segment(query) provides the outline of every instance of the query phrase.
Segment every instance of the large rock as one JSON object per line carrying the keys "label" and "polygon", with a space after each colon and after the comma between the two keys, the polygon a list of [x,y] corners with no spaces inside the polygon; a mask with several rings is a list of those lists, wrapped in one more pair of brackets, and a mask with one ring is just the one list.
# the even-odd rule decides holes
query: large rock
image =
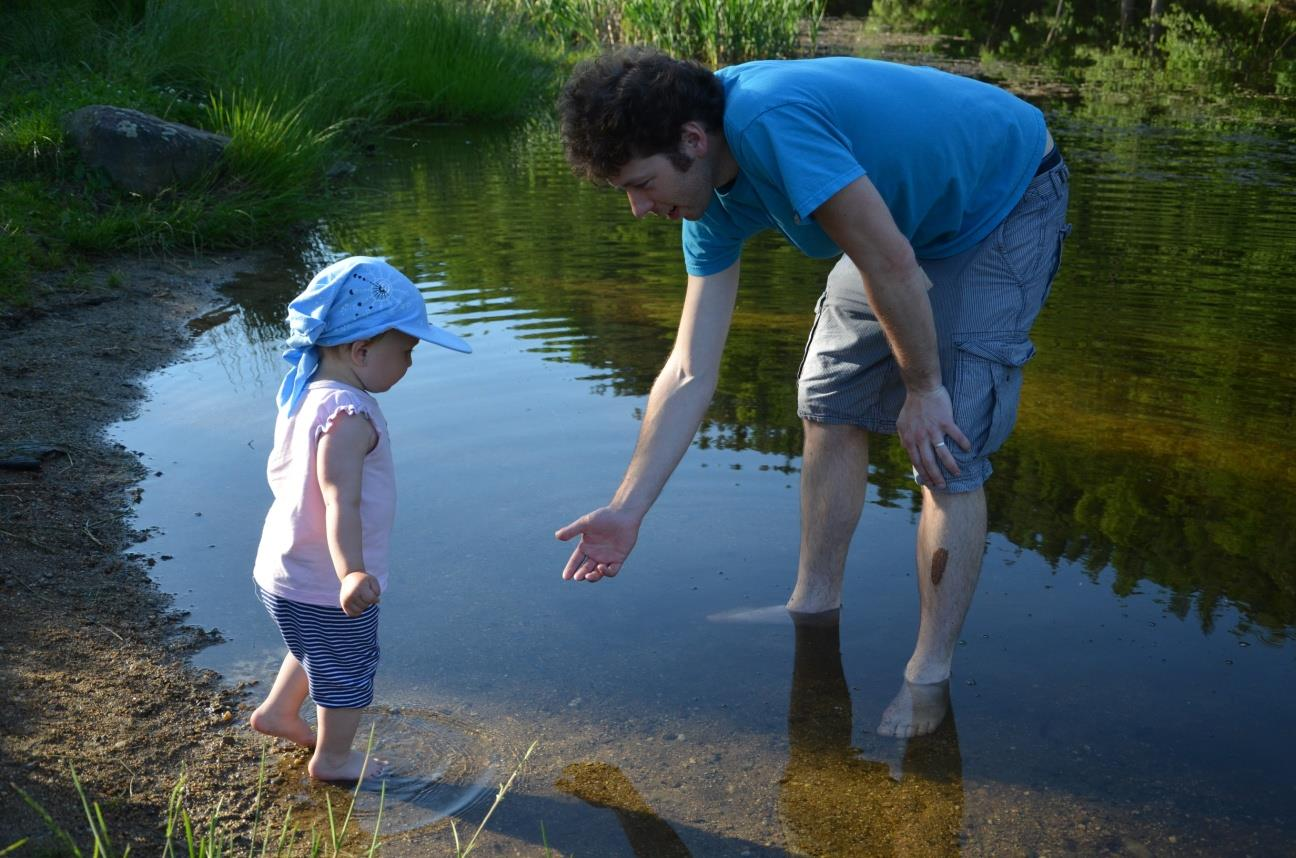
{"label": "large rock", "polygon": [[139,111],[104,105],[91,105],[67,114],[63,119],[64,132],[88,165],[104,170],[117,185],[131,192],[152,195],[166,188],[191,182],[216,165],[230,138],[176,123],[172,123]]}

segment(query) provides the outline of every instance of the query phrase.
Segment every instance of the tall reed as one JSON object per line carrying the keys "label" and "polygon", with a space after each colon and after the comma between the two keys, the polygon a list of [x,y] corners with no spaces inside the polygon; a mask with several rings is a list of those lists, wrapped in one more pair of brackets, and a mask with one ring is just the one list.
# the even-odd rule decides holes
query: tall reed
{"label": "tall reed", "polygon": [[826,0],[489,0],[488,7],[506,14],[545,41],[567,48],[591,49],[624,44],[648,44],[678,56],[694,58],[716,66],[760,58],[791,57],[814,51]]}

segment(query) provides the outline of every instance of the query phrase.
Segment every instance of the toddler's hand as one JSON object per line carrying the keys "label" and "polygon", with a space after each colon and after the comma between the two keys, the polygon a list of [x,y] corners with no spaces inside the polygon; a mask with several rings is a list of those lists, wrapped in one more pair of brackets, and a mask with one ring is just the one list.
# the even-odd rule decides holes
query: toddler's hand
{"label": "toddler's hand", "polygon": [[361,614],[370,606],[378,603],[380,599],[380,590],[376,577],[364,571],[352,571],[342,581],[340,596],[340,605],[345,614],[350,617],[355,617]]}

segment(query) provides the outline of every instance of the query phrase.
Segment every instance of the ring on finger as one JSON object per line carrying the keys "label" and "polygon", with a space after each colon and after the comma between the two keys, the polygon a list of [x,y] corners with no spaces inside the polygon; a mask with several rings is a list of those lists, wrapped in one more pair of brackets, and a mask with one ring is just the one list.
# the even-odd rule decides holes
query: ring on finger
{"label": "ring on finger", "polygon": [[934,445],[934,448],[942,448],[947,446],[945,441],[942,440]]}

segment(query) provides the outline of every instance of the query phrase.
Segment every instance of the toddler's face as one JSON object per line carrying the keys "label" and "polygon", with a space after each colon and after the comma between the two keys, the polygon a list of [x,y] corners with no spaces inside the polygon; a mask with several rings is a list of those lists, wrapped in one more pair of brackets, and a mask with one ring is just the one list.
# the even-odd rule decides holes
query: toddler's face
{"label": "toddler's face", "polygon": [[367,345],[364,364],[356,369],[366,390],[373,392],[383,392],[391,388],[401,379],[412,364],[412,351],[419,342],[417,338],[396,330],[391,330]]}

